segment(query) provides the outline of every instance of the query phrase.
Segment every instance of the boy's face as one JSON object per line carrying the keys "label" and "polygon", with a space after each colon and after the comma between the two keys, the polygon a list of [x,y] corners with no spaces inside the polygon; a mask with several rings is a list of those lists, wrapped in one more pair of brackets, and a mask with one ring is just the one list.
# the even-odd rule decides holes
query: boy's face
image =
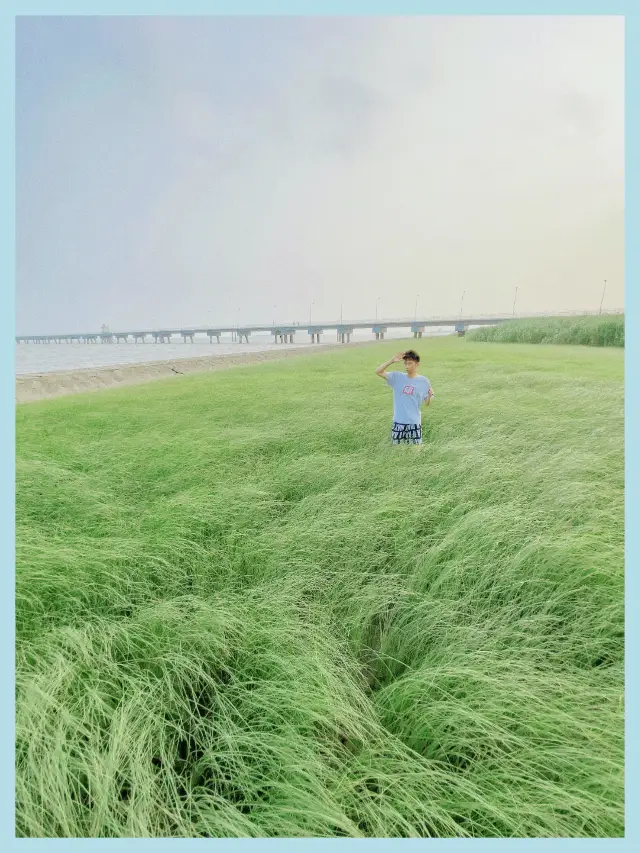
{"label": "boy's face", "polygon": [[404,363],[405,367],[409,372],[417,369],[418,363],[412,358],[404,358]]}

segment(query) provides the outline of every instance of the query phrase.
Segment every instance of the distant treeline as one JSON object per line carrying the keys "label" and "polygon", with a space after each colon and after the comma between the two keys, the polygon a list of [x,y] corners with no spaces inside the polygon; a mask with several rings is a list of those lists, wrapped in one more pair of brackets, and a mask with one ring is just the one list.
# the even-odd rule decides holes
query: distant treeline
{"label": "distant treeline", "polygon": [[581,316],[566,318],[555,318],[515,320],[472,330],[467,336],[469,340],[480,342],[526,343],[535,344],[560,344],[605,347],[624,347],[624,314],[603,316]]}

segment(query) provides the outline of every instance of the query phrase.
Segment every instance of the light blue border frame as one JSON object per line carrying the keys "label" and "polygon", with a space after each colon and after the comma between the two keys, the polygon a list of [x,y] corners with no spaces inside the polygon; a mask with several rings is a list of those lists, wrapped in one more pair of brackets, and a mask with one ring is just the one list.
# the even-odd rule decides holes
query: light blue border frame
{"label": "light blue border frame", "polygon": [[18,2],[9,0],[0,11],[0,77],[7,130],[1,137],[2,159],[0,194],[5,226],[0,230],[4,274],[0,288],[0,346],[2,350],[0,382],[4,402],[0,409],[3,444],[0,462],[2,616],[2,698],[2,849],[55,847],[59,849],[150,849],[172,850],[195,844],[236,851],[246,849],[274,850],[294,845],[316,850],[358,845],[358,849],[377,850],[475,847],[482,850],[535,848],[573,850],[639,849],[637,810],[629,804],[640,803],[637,658],[639,629],[640,580],[636,572],[640,556],[639,525],[628,524],[635,506],[636,519],[640,515],[639,452],[631,437],[633,422],[640,429],[638,394],[634,394],[640,358],[639,344],[631,332],[638,313],[638,249],[633,239],[626,240],[626,319],[625,375],[631,379],[625,396],[626,556],[626,839],[440,839],[436,840],[262,839],[258,840],[120,839],[14,839],[14,609],[15,409],[14,284],[15,280],[14,85],[14,27],[16,15],[212,15],[277,15],[524,14],[624,15],[626,20],[626,233],[632,237],[640,232],[637,207],[639,137],[637,95],[640,14],[633,10],[638,1],[608,3],[584,0],[500,2],[413,0],[251,0],[207,2],[200,0],[47,0]]}

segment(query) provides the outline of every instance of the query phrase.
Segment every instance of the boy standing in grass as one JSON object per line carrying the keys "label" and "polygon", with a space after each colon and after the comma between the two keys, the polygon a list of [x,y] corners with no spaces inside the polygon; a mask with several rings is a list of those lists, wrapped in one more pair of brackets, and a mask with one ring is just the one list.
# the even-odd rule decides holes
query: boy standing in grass
{"label": "boy standing in grass", "polygon": [[[397,354],[390,360],[376,368],[376,374],[387,381],[393,390],[394,400],[394,407],[392,433],[392,443],[396,445],[402,443],[422,445],[421,407],[424,402],[428,406],[433,395],[431,384],[427,378],[417,373],[420,357],[413,349]],[[403,361],[407,373],[400,371],[386,372],[389,365]]]}

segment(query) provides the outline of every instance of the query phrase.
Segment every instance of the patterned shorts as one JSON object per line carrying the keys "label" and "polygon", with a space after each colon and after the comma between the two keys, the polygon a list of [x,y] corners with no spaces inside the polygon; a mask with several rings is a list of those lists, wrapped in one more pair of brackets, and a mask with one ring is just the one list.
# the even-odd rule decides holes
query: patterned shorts
{"label": "patterned shorts", "polygon": [[422,444],[422,429],[420,424],[401,424],[393,421],[392,430],[392,443],[395,445],[402,443],[415,444]]}

